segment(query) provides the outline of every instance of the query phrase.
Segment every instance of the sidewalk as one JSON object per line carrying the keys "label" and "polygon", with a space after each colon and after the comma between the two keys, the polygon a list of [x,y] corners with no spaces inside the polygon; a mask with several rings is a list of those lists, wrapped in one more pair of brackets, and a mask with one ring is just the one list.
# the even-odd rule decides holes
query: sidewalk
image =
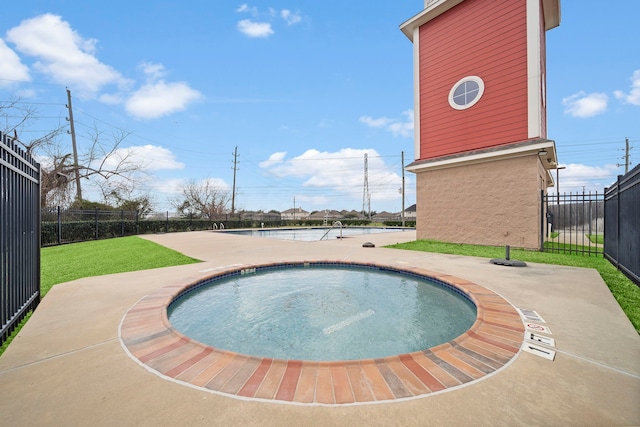
{"label": "sidewalk", "polygon": [[[449,426],[518,425],[565,426],[640,425],[640,338],[595,270],[534,264],[522,269],[492,265],[488,259],[388,249],[383,245],[415,239],[415,232],[395,232],[318,242],[301,242],[254,238],[205,231],[141,236],[204,261],[197,264],[82,279],[54,286],[32,317],[0,359],[0,411],[3,426],[113,425],[128,426],[188,425],[263,426],[298,425],[302,426],[443,425]],[[554,362],[522,350],[510,365],[485,378],[440,394],[389,403],[346,406],[305,406],[242,400],[193,388],[161,378],[133,361],[122,348],[118,333],[120,322],[129,308],[146,295],[166,285],[206,276],[213,268],[232,265],[315,259],[328,259],[415,266],[467,279],[500,294],[516,307],[537,310],[553,333],[557,352]],[[365,241],[374,242],[376,248],[362,248]]]}

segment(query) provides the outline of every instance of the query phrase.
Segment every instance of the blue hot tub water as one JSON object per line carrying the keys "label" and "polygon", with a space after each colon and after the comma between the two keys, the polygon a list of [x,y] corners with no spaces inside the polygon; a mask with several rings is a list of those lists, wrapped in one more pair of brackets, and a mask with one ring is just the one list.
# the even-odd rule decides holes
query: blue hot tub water
{"label": "blue hot tub water", "polygon": [[262,357],[324,361],[376,358],[422,350],[452,340],[469,329],[476,319],[476,306],[460,293],[421,276],[378,268],[332,265],[326,266],[308,265],[304,267],[270,268],[244,274],[233,274],[185,292],[170,305],[168,312],[170,323],[181,333],[205,344],[221,349]]}

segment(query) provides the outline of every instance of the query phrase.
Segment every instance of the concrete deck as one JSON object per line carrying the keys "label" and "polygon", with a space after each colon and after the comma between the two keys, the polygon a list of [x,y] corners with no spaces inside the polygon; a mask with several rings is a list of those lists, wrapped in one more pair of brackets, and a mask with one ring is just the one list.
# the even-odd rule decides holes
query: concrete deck
{"label": "concrete deck", "polygon": [[[387,244],[415,239],[415,232],[387,233],[320,242],[294,242],[206,232],[142,236],[206,262],[191,265],[83,279],[54,286],[32,317],[0,359],[0,424],[10,426],[35,425],[262,425],[399,425],[539,425],[543,426],[640,425],[640,338],[595,270],[532,264],[525,268],[512,268],[493,265],[487,259],[405,251],[381,248]],[[336,406],[308,406],[245,400],[195,389],[157,376],[129,357],[122,347],[118,333],[124,314],[141,298],[162,287],[207,275],[206,270],[232,265],[317,259],[328,259],[418,267],[467,279],[498,293],[517,307],[535,310],[545,319],[556,341],[557,356],[553,361],[522,351],[506,367],[489,376],[460,387],[414,399],[364,405]],[[377,248],[362,248],[364,241],[375,242]]]}

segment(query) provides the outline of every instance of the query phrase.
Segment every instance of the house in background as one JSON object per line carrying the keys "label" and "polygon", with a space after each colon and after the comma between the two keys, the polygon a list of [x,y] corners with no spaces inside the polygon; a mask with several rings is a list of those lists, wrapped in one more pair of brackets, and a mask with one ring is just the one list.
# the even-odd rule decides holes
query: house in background
{"label": "house in background", "polygon": [[295,207],[297,208],[292,208],[284,211],[280,213],[282,221],[283,220],[292,220],[307,219],[309,216],[309,212],[306,211],[299,207]]}
{"label": "house in background", "polygon": [[404,210],[404,215],[405,219],[413,221],[417,220],[416,219],[416,204],[413,204]]}
{"label": "house in background", "polygon": [[546,73],[546,31],[560,25],[560,0],[425,0],[424,10],[401,25],[401,30],[413,43],[414,71],[414,161],[405,168],[416,174],[417,208],[417,238],[462,243],[538,248],[542,241],[543,206],[541,197],[554,183],[550,170],[557,168],[555,143],[547,138]]}
{"label": "house in background", "polygon": [[309,215],[309,219],[320,220],[330,221],[342,219],[343,217],[342,213],[338,211],[334,210],[328,210],[324,210],[316,211]]}
{"label": "house in background", "polygon": [[386,211],[381,211],[383,212],[378,213],[372,217],[372,221],[375,222],[395,221],[399,221],[401,217],[400,213],[390,213]]}

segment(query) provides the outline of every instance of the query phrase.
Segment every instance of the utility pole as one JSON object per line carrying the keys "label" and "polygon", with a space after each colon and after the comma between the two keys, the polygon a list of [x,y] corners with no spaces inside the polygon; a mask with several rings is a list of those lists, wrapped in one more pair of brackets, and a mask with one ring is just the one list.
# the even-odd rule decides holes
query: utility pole
{"label": "utility pole", "polygon": [[625,167],[625,176],[628,172],[629,166],[631,165],[630,158],[630,151],[633,147],[630,146],[629,139],[625,137],[625,155],[621,158],[625,161],[624,164],[616,164],[617,168],[624,165]]}
{"label": "utility pole", "polygon": [[80,177],[78,159],[76,140],[74,124],[71,97],[71,92],[67,87],[66,89],[68,100],[66,107],[68,108],[69,116],[67,120],[70,124],[70,132],[72,140],[73,155],[74,161],[74,166],[76,186],[76,197],[78,201],[82,201],[82,195]]}
{"label": "utility pole", "polygon": [[401,152],[402,174],[402,212],[401,216],[402,220],[402,225],[404,228],[405,224],[405,186],[404,155],[404,151]]}
{"label": "utility pole", "polygon": [[233,181],[232,198],[231,215],[233,216],[235,212],[235,203],[236,183],[236,173],[238,168],[237,167],[238,160],[237,159],[238,155],[237,150],[237,145],[233,154],[234,159],[233,160]]}
{"label": "utility pole", "polygon": [[624,155],[625,163],[625,176],[628,172],[628,170],[630,162],[630,150],[629,139],[627,138],[625,138],[625,146],[626,144],[625,153],[625,157]]}

